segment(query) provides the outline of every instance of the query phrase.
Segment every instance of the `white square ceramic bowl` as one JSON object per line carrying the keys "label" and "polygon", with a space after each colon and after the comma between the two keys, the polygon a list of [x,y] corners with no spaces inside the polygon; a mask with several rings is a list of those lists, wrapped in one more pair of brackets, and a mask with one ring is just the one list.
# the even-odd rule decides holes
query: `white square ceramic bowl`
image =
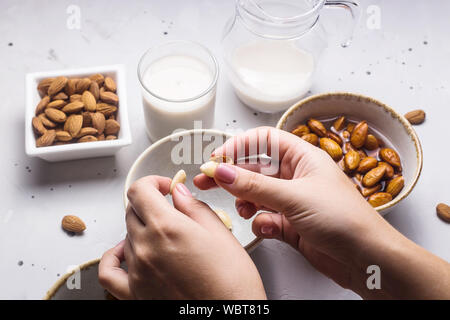
{"label": "white square ceramic bowl", "polygon": [[[126,85],[126,78],[125,67],[122,65],[111,65],[109,66],[93,67],[78,69],[68,69],[56,71],[30,73],[26,75],[26,101],[25,124],[25,140],[26,154],[32,157],[38,157],[51,162],[80,159],[108,156],[114,155],[120,148],[131,144],[132,140],[128,119]],[[117,83],[117,94],[119,98],[119,105],[117,119],[121,127],[117,140],[100,141],[84,143],[76,143],[57,146],[42,147],[38,148],[35,143],[36,139],[32,127],[32,119],[35,115],[35,109],[41,98],[37,89],[38,84],[42,79],[50,77],[65,76],[69,78],[78,77],[86,77],[96,73],[100,73],[106,76],[110,76]]]}

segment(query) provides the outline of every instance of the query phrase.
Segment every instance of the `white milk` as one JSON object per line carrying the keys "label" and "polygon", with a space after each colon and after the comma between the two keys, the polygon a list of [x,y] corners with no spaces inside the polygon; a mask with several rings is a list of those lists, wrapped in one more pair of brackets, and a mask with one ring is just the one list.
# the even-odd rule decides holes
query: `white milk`
{"label": "white milk", "polygon": [[231,69],[230,80],[234,87],[236,93],[243,103],[259,111],[271,113],[280,111],[286,109],[303,97],[311,87],[314,68],[314,59],[311,54],[296,47],[291,43],[284,41],[275,41],[256,41],[245,44],[235,49],[231,57]]}
{"label": "white milk", "polygon": [[[212,127],[214,118],[215,88],[200,98],[192,99],[207,91],[214,80],[214,76],[213,72],[205,63],[198,59],[193,57],[181,55],[171,55],[160,58],[152,63],[143,74],[142,81],[147,90],[143,90],[144,113],[147,126],[147,132],[151,140],[154,141],[170,134],[176,129],[193,129],[195,120],[201,120],[203,128],[208,128]],[[175,100],[188,100],[186,101],[173,101]],[[149,90],[152,94],[146,91]]]}

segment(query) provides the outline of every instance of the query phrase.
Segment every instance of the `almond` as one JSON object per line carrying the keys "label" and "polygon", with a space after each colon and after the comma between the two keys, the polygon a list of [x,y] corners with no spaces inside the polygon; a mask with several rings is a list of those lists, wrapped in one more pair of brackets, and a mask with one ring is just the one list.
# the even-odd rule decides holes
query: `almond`
{"label": "almond", "polygon": [[332,132],[328,131],[327,132],[326,137],[331,139],[333,140],[341,146],[343,145],[343,141],[342,140],[339,136]]}
{"label": "almond", "polygon": [[317,135],[313,133],[308,133],[310,134],[303,135],[301,138],[306,141],[316,146],[318,145],[318,141],[319,139]]}
{"label": "almond", "polygon": [[426,115],[424,111],[420,109],[418,109],[409,112],[405,114],[405,118],[412,124],[415,125],[423,123],[425,120]]}
{"label": "almond", "polygon": [[56,139],[59,141],[66,142],[72,140],[72,137],[69,132],[62,130],[56,132]]}
{"label": "almond", "polygon": [[45,127],[50,128],[55,128],[56,126],[56,124],[48,119],[45,115],[44,113],[40,113],[38,117],[41,121]]}
{"label": "almond", "polygon": [[368,131],[368,125],[366,121],[360,121],[354,128],[351,133],[350,140],[351,144],[356,148],[358,149],[364,146],[367,137]]}
{"label": "almond", "polygon": [[301,137],[305,135],[310,133],[310,129],[305,125],[298,125],[294,130],[293,129],[291,133],[298,136],[299,137]]}
{"label": "almond", "polygon": [[74,94],[70,96],[70,102],[81,101],[81,97],[83,97],[79,94]]}
{"label": "almond", "polygon": [[99,142],[100,141],[104,141],[105,139],[105,135],[103,134],[98,135],[96,136]]}
{"label": "almond", "polygon": [[60,92],[54,96],[53,99],[54,100],[67,100],[68,98],[68,94],[67,96],[64,92]]}
{"label": "almond", "polygon": [[44,78],[46,79],[41,80],[38,85],[37,88],[42,97],[48,94],[48,90],[51,84],[54,80],[54,78]]}
{"label": "almond", "polygon": [[92,81],[88,78],[84,78],[77,81],[76,86],[76,93],[81,94],[85,91],[89,89],[91,82]]}
{"label": "almond", "polygon": [[438,216],[444,221],[446,222],[450,222],[450,206],[447,205],[443,203],[439,203],[436,207],[436,211]]}
{"label": "almond", "polygon": [[346,154],[344,158],[344,161],[345,167],[348,171],[352,171],[359,167],[358,166],[360,162],[360,157],[357,151],[352,150]]}
{"label": "almond", "polygon": [[66,113],[76,113],[82,110],[85,106],[85,104],[81,101],[76,101],[72,102],[63,107],[62,111]]}
{"label": "almond", "polygon": [[385,191],[391,194],[393,198],[397,196],[403,188],[404,186],[404,180],[403,176],[399,176],[395,178],[394,178],[388,182],[387,186]]}
{"label": "almond", "polygon": [[51,120],[58,123],[62,123],[66,121],[67,118],[65,113],[59,110],[52,108],[46,108],[45,113],[46,116]]}
{"label": "almond", "polygon": [[55,130],[47,130],[43,135],[36,140],[36,146],[39,147],[43,147],[52,145],[56,137],[56,133]]}
{"label": "almond", "polygon": [[48,96],[46,96],[42,98],[36,107],[35,111],[35,115],[39,115],[40,113],[44,112],[45,109],[50,101],[50,97]]}
{"label": "almond", "polygon": [[113,135],[109,135],[104,139],[109,140],[116,140],[117,138],[117,136]]}
{"label": "almond", "polygon": [[91,117],[92,125],[94,128],[98,130],[98,134],[102,134],[105,128],[106,122],[105,117],[102,113],[98,112],[94,112],[96,113],[91,113]]}
{"label": "almond", "polygon": [[93,94],[89,91],[84,91],[82,95],[82,100],[84,104],[85,108],[85,110],[91,112],[95,112],[96,110],[96,104],[97,106],[96,100]]}
{"label": "almond", "polygon": [[378,140],[374,135],[370,134],[368,134],[364,145],[364,148],[368,150],[375,150],[379,148],[379,144]]}
{"label": "almond", "polygon": [[365,174],[362,181],[363,186],[367,187],[371,187],[378,183],[383,177],[385,173],[386,169],[386,168],[382,166],[379,166],[372,169]]}
{"label": "almond", "polygon": [[347,131],[351,134],[353,130],[355,127],[355,123],[348,123],[347,128],[346,126],[346,131]]}
{"label": "almond", "polygon": [[91,135],[87,135],[82,137],[77,141],[80,143],[87,142],[91,142],[98,141],[96,137]]}
{"label": "almond", "polygon": [[367,157],[367,155],[364,150],[360,149],[359,149],[357,150],[356,150],[360,156],[360,159],[363,159]]}
{"label": "almond", "polygon": [[92,94],[96,100],[96,101],[99,100],[99,86],[97,82],[93,81],[92,81],[90,85],[89,90]]}
{"label": "almond", "polygon": [[377,207],[385,204],[392,200],[392,198],[391,194],[384,192],[378,192],[374,194],[373,194],[369,197],[368,201],[372,206],[373,207]]}
{"label": "almond", "polygon": [[346,130],[345,129],[342,133],[343,138],[348,139],[350,137],[350,133]]}
{"label": "almond", "polygon": [[107,91],[103,92],[100,91],[100,100],[101,100],[106,103],[110,104],[117,105],[119,101],[118,97],[115,93]]}
{"label": "almond", "polygon": [[38,117],[33,117],[32,122],[33,127],[35,132],[40,135],[43,135],[47,130],[42,123],[41,119]]}
{"label": "almond", "polygon": [[120,124],[115,120],[109,119],[105,121],[105,126],[104,133],[107,135],[115,135],[119,132],[120,128]]}
{"label": "almond", "polygon": [[117,86],[116,88],[116,83],[114,81],[111,77],[105,77],[104,82],[104,86],[106,90],[112,92],[116,92]]}
{"label": "almond", "polygon": [[327,131],[324,125],[319,121],[315,119],[310,119],[307,123],[307,124],[311,131],[320,137],[325,137]]}
{"label": "almond", "polygon": [[60,92],[60,91],[64,89],[68,81],[68,80],[66,77],[62,76],[55,78],[51,83],[48,89],[48,94],[49,96],[53,96]]}
{"label": "almond", "polygon": [[101,74],[95,74],[91,76],[90,75],[90,80],[95,81],[98,85],[100,87],[103,85],[104,81],[104,76]]}
{"label": "almond", "polygon": [[62,222],[62,228],[67,231],[72,232],[79,233],[83,232],[86,228],[86,226],[84,222],[78,217],[73,215],[67,215],[63,217]]}
{"label": "almond", "polygon": [[382,189],[382,185],[380,184],[378,184],[370,188],[364,188],[364,187],[360,190],[363,197],[368,197],[377,192],[381,190]]}
{"label": "almond", "polygon": [[340,160],[342,157],[342,150],[340,146],[333,140],[328,138],[321,138],[319,142],[320,143],[320,147],[324,150],[336,161]]}
{"label": "almond", "polygon": [[82,127],[80,131],[76,137],[76,138],[80,138],[87,135],[96,135],[98,133],[97,129],[90,127]]}
{"label": "almond", "polygon": [[400,158],[396,151],[390,148],[383,148],[379,150],[379,155],[382,160],[397,168],[401,168],[401,165]]}
{"label": "almond", "polygon": [[[184,184],[186,181],[186,172],[183,170],[179,170],[172,179],[169,190],[169,193],[172,194],[174,187],[175,189],[176,184],[180,183]],[[106,81],[105,82],[106,84]]]}
{"label": "almond", "polygon": [[48,104],[47,107],[47,108],[51,108],[60,109],[67,104],[64,100],[54,100]]}
{"label": "almond", "polygon": [[69,79],[66,85],[65,89],[65,93],[69,96],[70,96],[74,95],[77,91],[76,87],[78,82],[81,79],[72,78],[74,79]]}
{"label": "almond", "polygon": [[345,124],[345,118],[346,117],[342,116],[340,117],[334,122],[333,126],[337,131],[341,131],[344,128]]}
{"label": "almond", "polygon": [[385,174],[383,178],[386,179],[392,179],[394,176],[394,168],[389,164],[385,162],[380,162],[379,161],[378,166],[383,166],[387,169],[386,170]]}
{"label": "almond", "polygon": [[360,173],[365,173],[374,168],[377,167],[378,162],[375,158],[371,157],[367,157],[361,160],[357,169],[357,172]]}
{"label": "almond", "polygon": [[346,142],[344,145],[344,152],[346,153],[352,151],[350,150],[357,151],[350,142]]}
{"label": "almond", "polygon": [[76,137],[80,131],[82,127],[83,120],[83,116],[82,115],[74,114],[75,115],[70,115],[64,125],[64,130],[69,132],[72,137]]}
{"label": "almond", "polygon": [[97,106],[97,111],[102,113],[106,116],[108,116],[116,112],[117,111],[117,107],[106,103],[98,103]]}
{"label": "almond", "polygon": [[89,112],[82,112],[83,120],[83,127],[90,127],[92,126],[92,122],[91,113]]}

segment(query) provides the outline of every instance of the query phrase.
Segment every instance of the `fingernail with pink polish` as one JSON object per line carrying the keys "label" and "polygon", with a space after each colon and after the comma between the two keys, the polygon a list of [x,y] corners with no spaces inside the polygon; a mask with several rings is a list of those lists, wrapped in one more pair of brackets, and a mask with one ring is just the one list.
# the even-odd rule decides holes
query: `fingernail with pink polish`
{"label": "fingernail with pink polish", "polygon": [[234,181],[236,177],[236,172],[235,167],[225,164],[219,164],[215,172],[215,178],[227,184],[232,184]]}
{"label": "fingernail with pink polish", "polygon": [[179,192],[185,196],[189,197],[193,196],[192,195],[188,188],[182,183],[178,183],[176,186],[176,188]]}

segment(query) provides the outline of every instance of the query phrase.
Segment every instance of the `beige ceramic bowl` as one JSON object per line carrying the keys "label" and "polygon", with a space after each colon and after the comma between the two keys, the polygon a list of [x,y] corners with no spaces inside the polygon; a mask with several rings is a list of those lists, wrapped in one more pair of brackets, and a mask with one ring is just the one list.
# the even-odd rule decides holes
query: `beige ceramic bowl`
{"label": "beige ceramic bowl", "polygon": [[421,172],[423,159],[421,145],[416,133],[408,121],[401,115],[388,106],[374,99],[362,95],[349,93],[329,93],[312,96],[302,100],[291,107],[284,113],[277,124],[277,128],[291,132],[298,124],[306,123],[309,118],[327,119],[343,115],[350,119],[359,120],[367,120],[369,127],[373,128],[384,136],[392,145],[399,154],[402,162],[405,185],[401,193],[391,201],[375,209],[382,214],[385,214],[398,203],[408,196],[418,181]]}

